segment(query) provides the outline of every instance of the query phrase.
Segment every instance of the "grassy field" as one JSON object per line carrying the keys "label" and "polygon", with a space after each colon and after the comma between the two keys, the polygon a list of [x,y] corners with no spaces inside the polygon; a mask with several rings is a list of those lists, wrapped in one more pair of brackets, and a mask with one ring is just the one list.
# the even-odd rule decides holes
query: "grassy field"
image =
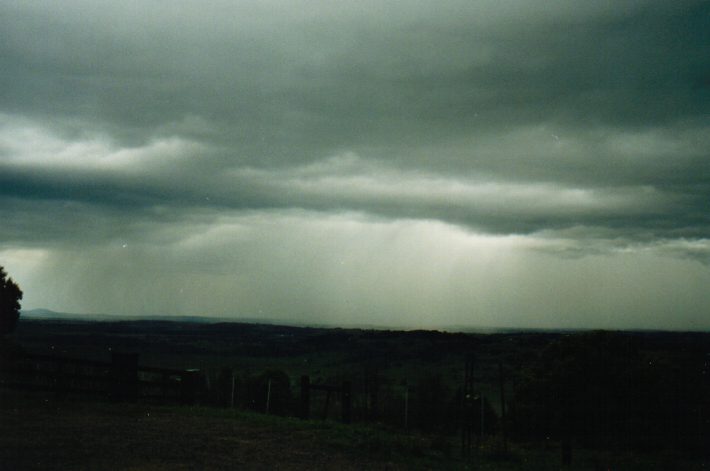
{"label": "grassy field", "polygon": [[332,422],[312,421],[277,417],[240,411],[200,407],[173,407],[138,404],[119,404],[103,402],[31,398],[5,394],[1,397],[3,406],[0,410],[0,470],[83,469],[90,470],[273,469],[336,469],[347,470],[370,469],[467,469],[466,464],[435,449],[429,437],[364,426],[347,426]]}
{"label": "grassy field", "polygon": [[0,470],[232,470],[236,469],[273,470],[450,470],[660,470],[705,470],[705,464],[671,453],[651,455],[578,451],[571,467],[561,467],[557,445],[525,447],[515,443],[507,455],[500,453],[495,440],[489,441],[467,458],[460,456],[454,443],[441,444],[436,437],[365,425],[348,426],[328,421],[305,421],[239,411],[200,407],[179,407],[52,399],[39,395],[31,397],[3,393],[0,411]]}

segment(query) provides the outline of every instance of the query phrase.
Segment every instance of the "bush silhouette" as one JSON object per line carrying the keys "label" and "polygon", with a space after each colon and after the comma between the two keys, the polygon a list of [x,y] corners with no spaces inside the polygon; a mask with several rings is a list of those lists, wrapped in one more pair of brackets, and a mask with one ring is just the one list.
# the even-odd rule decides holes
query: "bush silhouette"
{"label": "bush silhouette", "polygon": [[16,327],[20,313],[20,300],[23,294],[18,285],[11,278],[7,277],[7,274],[2,266],[0,266],[0,335],[11,333]]}

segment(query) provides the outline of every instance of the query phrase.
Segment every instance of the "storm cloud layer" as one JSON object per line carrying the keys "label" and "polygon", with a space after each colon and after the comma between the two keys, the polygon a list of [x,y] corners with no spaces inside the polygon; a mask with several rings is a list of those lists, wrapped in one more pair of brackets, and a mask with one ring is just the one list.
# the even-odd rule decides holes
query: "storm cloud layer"
{"label": "storm cloud layer", "polygon": [[580,327],[705,329],[710,327],[710,10],[706,1],[486,1],[402,2],[242,1],[116,2],[71,0],[0,3],[0,262],[25,290],[25,307],[143,315],[180,314],[279,319],[291,322],[419,327]]}

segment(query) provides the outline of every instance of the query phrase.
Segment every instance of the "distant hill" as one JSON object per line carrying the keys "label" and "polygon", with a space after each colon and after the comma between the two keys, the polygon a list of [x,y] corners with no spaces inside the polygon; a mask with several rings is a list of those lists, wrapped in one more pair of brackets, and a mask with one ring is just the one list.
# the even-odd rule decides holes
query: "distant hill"
{"label": "distant hill", "polygon": [[391,331],[416,331],[423,330],[453,333],[484,334],[546,333],[571,333],[590,329],[564,329],[542,328],[511,328],[483,326],[479,327],[457,326],[447,326],[425,329],[396,326],[361,324],[337,325],[336,324],[299,322],[291,319],[278,319],[243,317],[185,316],[175,315],[127,315],[59,312],[44,308],[21,310],[21,316],[26,319],[65,321],[94,322],[147,321],[170,321],[174,322],[206,324],[225,323],[252,324],[291,327],[305,327],[330,329],[335,328],[357,329]]}
{"label": "distant hill", "polygon": [[[184,323],[196,323],[203,324],[226,323],[253,324],[294,327],[335,328],[339,328],[343,326],[321,323],[306,323],[285,319],[278,319],[243,317],[228,317],[173,315],[117,315],[113,314],[73,313],[59,312],[44,308],[21,310],[21,316],[26,319],[87,322],[148,321],[170,321]],[[409,330],[399,327],[364,325],[349,326],[349,328],[357,328],[381,330]]]}
{"label": "distant hill", "polygon": [[[21,317],[27,319],[46,320],[92,322],[149,321],[167,321],[185,323],[214,324],[215,323],[237,323],[271,325],[277,325],[301,327],[307,326],[305,324],[288,320],[241,317],[220,317],[158,314],[150,315],[118,315],[114,314],[74,313],[59,312],[44,308],[37,308],[39,309],[21,310]],[[308,327],[312,327],[333,328],[338,326],[330,325],[313,325],[309,324]]]}
{"label": "distant hill", "polygon": [[108,314],[94,314],[90,313],[86,314],[71,313],[59,312],[42,308],[26,310],[21,310],[21,317],[28,319],[57,320],[68,321],[126,321],[149,320],[160,320],[185,322],[208,323],[223,322],[224,319],[194,316],[177,316],[165,315],[143,316],[114,315]]}

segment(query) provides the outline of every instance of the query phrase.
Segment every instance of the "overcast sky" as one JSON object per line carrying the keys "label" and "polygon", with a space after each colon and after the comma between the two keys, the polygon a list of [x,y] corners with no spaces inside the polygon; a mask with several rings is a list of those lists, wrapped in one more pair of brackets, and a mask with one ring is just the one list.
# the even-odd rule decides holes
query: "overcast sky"
{"label": "overcast sky", "polygon": [[0,262],[25,292],[23,307],[84,313],[199,315],[287,320],[296,323],[436,328],[451,327],[545,327],[710,329],[710,4],[706,1],[471,0],[409,1],[234,0],[30,1],[0,0]]}

